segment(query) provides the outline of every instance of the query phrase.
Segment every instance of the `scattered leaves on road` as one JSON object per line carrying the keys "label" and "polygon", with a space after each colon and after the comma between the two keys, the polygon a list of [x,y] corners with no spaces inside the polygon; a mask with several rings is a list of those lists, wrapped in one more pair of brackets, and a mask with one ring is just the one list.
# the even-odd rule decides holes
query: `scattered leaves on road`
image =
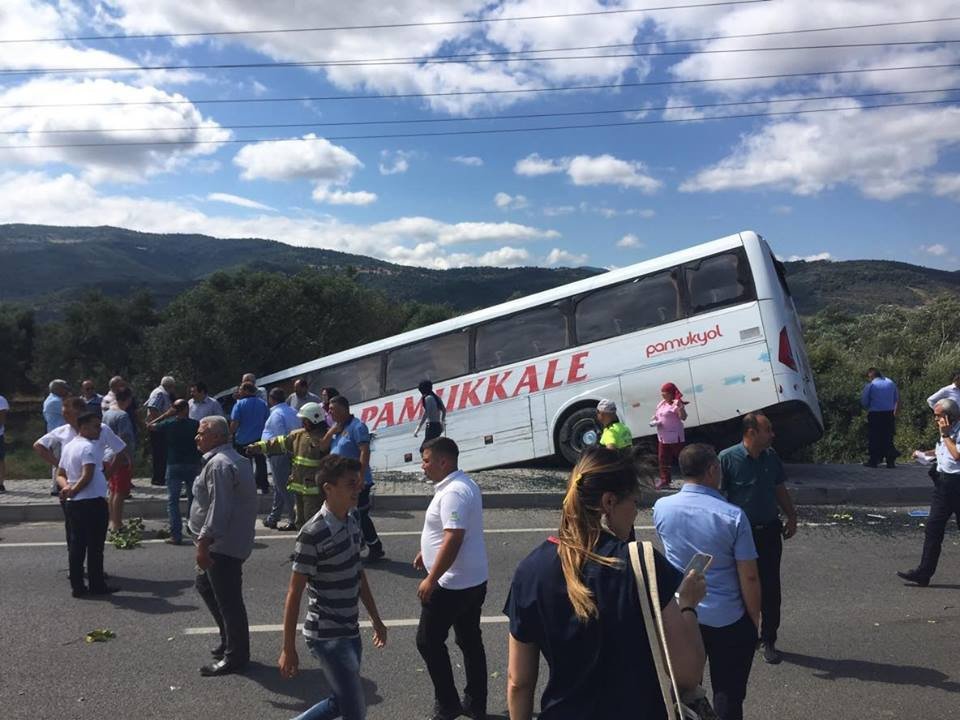
{"label": "scattered leaves on road", "polygon": [[127,520],[119,529],[110,532],[108,540],[113,544],[115,548],[124,550],[133,549],[139,546],[141,542],[144,529],[143,519],[139,517]]}
{"label": "scattered leaves on road", "polygon": [[115,638],[116,634],[112,631],[108,629],[96,629],[87,633],[84,639],[86,643],[105,642]]}

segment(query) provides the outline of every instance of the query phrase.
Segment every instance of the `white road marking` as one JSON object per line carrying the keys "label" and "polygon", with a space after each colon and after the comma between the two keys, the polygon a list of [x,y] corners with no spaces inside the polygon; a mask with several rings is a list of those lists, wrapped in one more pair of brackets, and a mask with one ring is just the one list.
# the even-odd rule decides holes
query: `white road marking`
{"label": "white road marking", "polygon": [[[419,623],[419,618],[415,619],[405,619],[385,620],[384,624],[389,628],[398,628],[417,627]],[[219,635],[219,627],[204,627],[186,628],[182,631],[184,635]],[[280,624],[266,624],[264,625],[250,625],[249,632],[254,633],[281,632],[284,627]],[[483,616],[479,619],[481,624],[501,624],[509,622],[509,618],[505,616]],[[371,629],[373,624],[367,619],[359,623],[360,628]],[[303,625],[298,623],[297,630],[302,631]]]}
{"label": "white road marking", "polygon": [[[493,528],[484,530],[484,535],[507,534],[542,533],[556,533],[557,527],[550,528]],[[0,542],[0,548],[29,548],[52,547],[65,547],[66,543],[62,541],[45,541],[41,542]],[[255,540],[259,541],[266,540],[288,540],[292,542],[296,539],[296,533],[292,532],[255,536]],[[420,530],[414,531],[384,531],[378,533],[380,537],[418,537],[422,534]],[[142,545],[162,544],[166,541],[162,539],[149,539],[140,541]],[[653,530],[655,526],[637,526],[636,530]],[[190,540],[184,539],[184,545],[190,544]]]}

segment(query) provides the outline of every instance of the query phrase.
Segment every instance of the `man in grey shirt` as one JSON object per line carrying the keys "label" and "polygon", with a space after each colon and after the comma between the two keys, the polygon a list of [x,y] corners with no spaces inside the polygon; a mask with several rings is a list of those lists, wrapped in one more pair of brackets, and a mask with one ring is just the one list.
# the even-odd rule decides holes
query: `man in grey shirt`
{"label": "man in grey shirt", "polygon": [[197,434],[197,447],[203,455],[204,465],[194,484],[194,501],[190,513],[189,526],[195,538],[197,575],[195,587],[205,602],[220,630],[221,644],[210,652],[216,661],[200,668],[203,676],[218,676],[233,673],[243,669],[249,661],[249,625],[242,594],[242,565],[252,552],[258,506],[256,486],[250,463],[232,448],[226,419],[220,416],[209,416],[201,420]]}
{"label": "man in grey shirt", "polygon": [[298,378],[294,384],[294,392],[289,395],[286,402],[298,412],[305,403],[312,402],[320,403],[322,398],[309,390],[308,381],[304,378]]}

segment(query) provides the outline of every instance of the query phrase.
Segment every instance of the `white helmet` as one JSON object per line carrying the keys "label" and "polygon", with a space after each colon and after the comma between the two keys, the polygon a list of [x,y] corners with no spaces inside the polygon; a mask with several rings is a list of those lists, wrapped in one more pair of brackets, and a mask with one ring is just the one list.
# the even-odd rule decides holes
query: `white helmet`
{"label": "white helmet", "polygon": [[316,402],[309,402],[302,405],[298,412],[298,417],[305,419],[315,424],[318,424],[325,421],[325,413],[321,404]]}

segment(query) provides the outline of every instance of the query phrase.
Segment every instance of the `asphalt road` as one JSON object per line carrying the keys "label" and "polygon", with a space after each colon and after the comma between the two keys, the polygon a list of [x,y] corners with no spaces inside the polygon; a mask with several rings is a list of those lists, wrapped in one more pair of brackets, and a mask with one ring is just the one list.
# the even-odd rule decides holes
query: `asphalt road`
{"label": "asphalt road", "polygon": [[[293,537],[264,530],[245,569],[245,596],[252,627],[252,666],[245,675],[210,679],[199,677],[198,667],[209,660],[207,649],[215,644],[211,618],[193,589],[193,548],[147,543],[134,550],[107,549],[107,570],[123,591],[105,600],[73,600],[69,595],[62,527],[55,524],[0,527],[0,714],[5,720],[218,717],[272,719],[291,718],[326,693],[323,675],[303,649],[301,676],[284,682],[275,667],[280,641],[279,630]],[[921,521],[885,508],[882,520],[854,510],[852,519],[831,516],[850,510],[819,510],[787,545],[784,564],[784,620],[780,638],[786,661],[778,667],[755,663],[746,706],[747,717],[804,720],[811,718],[953,718],[960,706],[960,669],[955,656],[960,626],[960,544],[955,526],[948,533],[940,572],[927,589],[905,586],[892,572],[915,565],[922,541]],[[365,634],[363,673],[371,720],[413,720],[428,716],[433,690],[413,641],[418,610],[415,592],[418,575],[409,564],[417,550],[422,514],[397,512],[377,515],[389,559],[368,571],[383,618],[399,622],[390,629],[388,648],[376,651]],[[513,570],[520,559],[556,525],[555,512],[498,510],[486,512],[491,574],[484,627],[490,674],[490,710],[505,717],[506,625],[499,614]],[[113,630],[117,638],[105,643],[85,644],[82,637],[97,627]],[[639,528],[650,527],[647,511],[638,517]],[[650,529],[640,529],[640,536],[653,537]]]}

